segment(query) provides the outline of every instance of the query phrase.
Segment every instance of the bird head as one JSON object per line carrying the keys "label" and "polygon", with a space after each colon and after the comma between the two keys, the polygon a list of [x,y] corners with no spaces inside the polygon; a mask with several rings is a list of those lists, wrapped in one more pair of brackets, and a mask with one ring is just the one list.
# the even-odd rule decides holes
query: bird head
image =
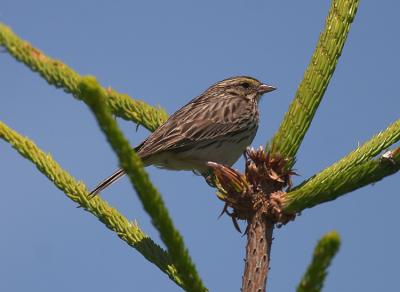
{"label": "bird head", "polygon": [[276,89],[275,87],[265,84],[256,79],[252,77],[246,76],[239,76],[235,77],[232,77],[221,81],[211,86],[206,92],[217,94],[226,94],[226,96],[237,96],[246,98],[251,99],[255,99],[258,101],[263,94],[273,91]]}

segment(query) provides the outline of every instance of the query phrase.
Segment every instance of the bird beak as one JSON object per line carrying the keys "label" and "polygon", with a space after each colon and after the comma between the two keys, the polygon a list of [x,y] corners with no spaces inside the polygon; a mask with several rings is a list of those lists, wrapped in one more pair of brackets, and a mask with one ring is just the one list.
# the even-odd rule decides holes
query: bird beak
{"label": "bird beak", "polygon": [[257,92],[261,94],[262,94],[270,92],[275,90],[278,88],[269,85],[263,84],[262,84],[258,87]]}

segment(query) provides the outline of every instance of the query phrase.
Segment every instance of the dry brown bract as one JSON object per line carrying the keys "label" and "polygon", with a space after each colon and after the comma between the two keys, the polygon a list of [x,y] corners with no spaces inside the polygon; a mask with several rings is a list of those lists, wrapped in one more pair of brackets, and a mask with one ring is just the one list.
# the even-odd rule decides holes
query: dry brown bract
{"label": "dry brown bract", "polygon": [[236,229],[241,232],[237,221],[238,219],[250,222],[251,218],[259,211],[271,221],[280,225],[285,224],[294,219],[295,214],[287,214],[282,211],[282,202],[285,195],[284,188],[291,187],[291,176],[295,174],[292,170],[286,168],[288,160],[278,155],[271,155],[261,147],[258,149],[248,148],[245,153],[246,163],[245,174],[226,166],[212,162],[207,163],[214,171],[214,181],[218,190],[217,197],[226,203],[221,215],[225,213],[231,217]]}

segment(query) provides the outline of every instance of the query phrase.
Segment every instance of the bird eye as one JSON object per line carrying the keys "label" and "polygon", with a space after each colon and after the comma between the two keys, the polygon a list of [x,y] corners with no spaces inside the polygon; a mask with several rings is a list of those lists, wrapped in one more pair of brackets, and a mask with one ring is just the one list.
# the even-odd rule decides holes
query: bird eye
{"label": "bird eye", "polygon": [[246,82],[245,82],[241,84],[243,88],[245,88],[246,89],[250,87],[250,84]]}

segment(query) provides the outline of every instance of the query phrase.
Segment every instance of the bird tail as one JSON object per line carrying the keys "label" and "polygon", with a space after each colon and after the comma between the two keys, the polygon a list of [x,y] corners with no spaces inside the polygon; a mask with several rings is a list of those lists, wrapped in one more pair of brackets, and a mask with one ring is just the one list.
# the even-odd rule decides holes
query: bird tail
{"label": "bird tail", "polygon": [[[105,179],[97,185],[95,189],[92,190],[89,194],[90,197],[94,197],[95,196],[103,190],[115,182],[123,176],[125,175],[125,173],[123,169],[119,169],[112,174],[112,175]],[[144,144],[147,139],[133,149],[137,152],[139,152],[140,149]],[[138,154],[140,158],[142,158],[139,153]]]}
{"label": "bird tail", "polygon": [[120,178],[125,175],[125,173],[123,169],[119,169],[110,176],[98,184],[89,194],[89,196],[93,197],[109,186]]}

